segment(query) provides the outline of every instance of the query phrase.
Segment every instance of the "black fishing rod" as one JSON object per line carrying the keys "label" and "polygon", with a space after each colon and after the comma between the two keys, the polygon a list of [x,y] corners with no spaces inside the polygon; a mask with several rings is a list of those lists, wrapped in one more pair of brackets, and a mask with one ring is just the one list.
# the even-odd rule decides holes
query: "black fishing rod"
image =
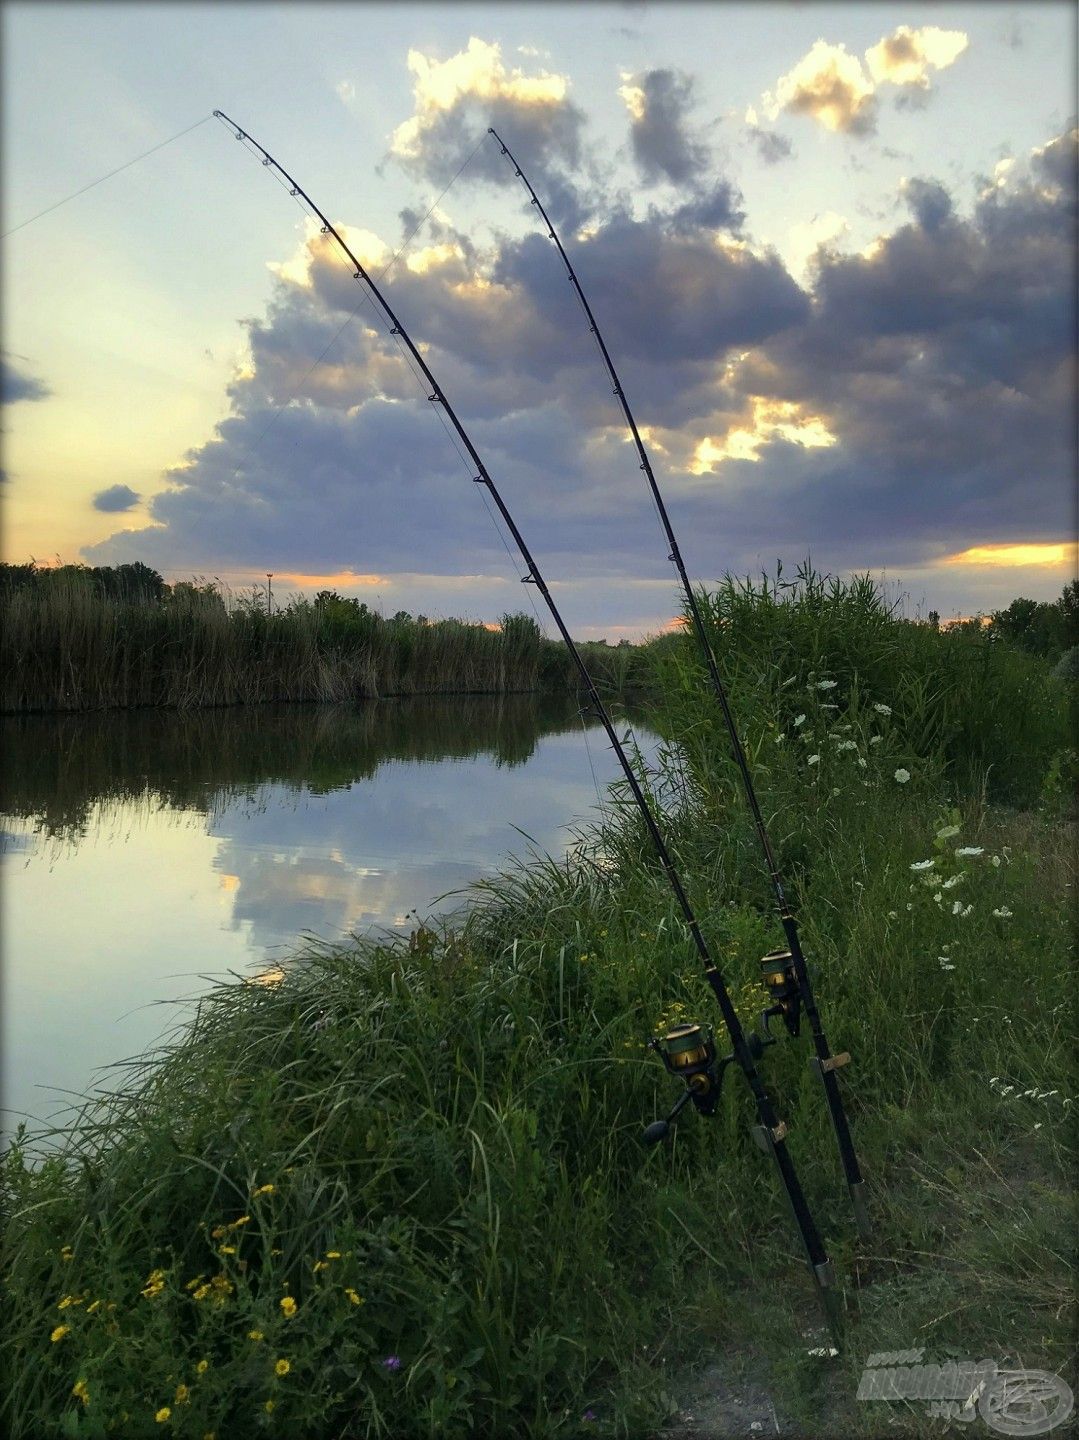
{"label": "black fishing rod", "polygon": [[774,1159],[804,1247],[811,1274],[823,1299],[829,1322],[835,1324],[834,1307],[830,1304],[833,1269],[807,1203],[787,1147],[787,1126],[778,1116],[755,1063],[764,1049],[759,1035],[745,1036],[720,970],[712,958],[665,841],[623,745],[538,566],[473,443],[422,354],[369,274],[322,210],[267,150],[220,110],[213,113],[261,157],[261,163],[280,174],[293,197],[301,199],[321,223],[323,234],[331,235],[353,268],[353,278],[364,283],[389,325],[390,334],[401,340],[430,388],[428,401],[441,406],[476,469],[472,480],[485,486],[513,537],[527,568],[522,582],[536,585],[570,654],[621,767],[702,962],[706,978],[716,998],[732,1046],[730,1053],[719,1058],[711,1029],[703,1025],[683,1025],[656,1043],[667,1069],[684,1080],[687,1088],[667,1119],[650,1126],[645,1138],[657,1139],[668,1130],[671,1120],[690,1100],[703,1115],[714,1111],[727,1067],[735,1062],[743,1073],[754,1097],[759,1123],[753,1130],[758,1145]]}
{"label": "black fishing rod", "polygon": [[816,1052],[810,1061],[822,1081],[859,1232],[866,1239],[872,1233],[861,1175],[835,1071],[850,1061],[850,1053],[832,1054],[820,1017],[799,936],[797,922],[791,910],[743,748],[705,626],[651,462],[606,343],[573,266],[547,212],[516,158],[492,126],[488,130],[521,180],[547,227],[549,238],[554,241],[599,348],[616,397],[620,403],[669,545],[669,560],[676,566],[692,624],[725,725],[772,885],[788,948],[772,951],[761,959],[761,981],[773,1003],[762,1014],[762,1030],[768,1036],[767,1019],[779,1015],[792,1038],[799,1033],[802,1008],[809,1020]]}

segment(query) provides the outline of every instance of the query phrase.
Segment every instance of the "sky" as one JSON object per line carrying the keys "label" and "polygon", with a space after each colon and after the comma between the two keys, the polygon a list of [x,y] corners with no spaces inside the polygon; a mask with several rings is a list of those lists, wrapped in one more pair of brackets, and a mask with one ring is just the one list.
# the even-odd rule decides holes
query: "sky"
{"label": "sky", "polygon": [[[1076,190],[1076,8],[1070,4],[905,4],[272,5],[4,4],[2,8],[3,559],[147,563],[171,580],[202,575],[241,590],[274,575],[275,596],[332,588],[385,610],[490,620],[529,607],[519,558],[420,383],[331,240],[211,111],[223,109],[292,172],[378,280],[462,420],[578,637],[636,638],[669,626],[680,602],[657,518],[596,346],[537,212],[486,128],[495,125],[550,211],[612,352],[694,580],[764,571],[872,572],[911,616],[986,613],[1020,595],[1053,600],[1075,572]],[[187,132],[63,205],[57,202],[187,128]]]}

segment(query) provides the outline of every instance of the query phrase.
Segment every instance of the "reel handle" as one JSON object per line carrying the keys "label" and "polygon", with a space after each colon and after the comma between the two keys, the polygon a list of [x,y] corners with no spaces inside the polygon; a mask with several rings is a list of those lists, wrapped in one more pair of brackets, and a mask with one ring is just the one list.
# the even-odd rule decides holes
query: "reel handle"
{"label": "reel handle", "polygon": [[679,1098],[666,1118],[655,1121],[646,1128],[643,1134],[643,1140],[646,1145],[653,1145],[664,1139],[669,1133],[672,1125],[680,1112],[693,1097],[693,1092],[688,1087]]}

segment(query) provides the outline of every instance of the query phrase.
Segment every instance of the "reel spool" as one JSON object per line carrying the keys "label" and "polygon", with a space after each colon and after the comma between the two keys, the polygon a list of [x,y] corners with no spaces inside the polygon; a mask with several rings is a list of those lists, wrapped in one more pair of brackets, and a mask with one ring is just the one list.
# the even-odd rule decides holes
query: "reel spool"
{"label": "reel spool", "polygon": [[[734,1052],[717,1059],[714,1031],[706,1024],[691,1022],[675,1026],[664,1035],[650,1039],[648,1047],[659,1055],[669,1073],[683,1080],[687,1088],[666,1118],[654,1122],[645,1129],[643,1137],[646,1144],[656,1144],[668,1135],[672,1124],[684,1107],[691,1101],[701,1115],[711,1116],[717,1105],[726,1069],[736,1058]],[[759,1059],[766,1044],[775,1042],[756,1035],[748,1035],[745,1041],[753,1060]]]}

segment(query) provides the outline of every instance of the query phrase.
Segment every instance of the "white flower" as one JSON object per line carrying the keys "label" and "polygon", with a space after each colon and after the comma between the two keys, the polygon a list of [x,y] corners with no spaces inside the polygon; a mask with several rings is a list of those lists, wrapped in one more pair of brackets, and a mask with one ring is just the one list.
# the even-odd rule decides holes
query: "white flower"
{"label": "white flower", "polygon": [[999,868],[1001,864],[1001,859],[999,855],[994,854],[991,858],[991,862],[994,868]]}
{"label": "white flower", "polygon": [[832,793],[833,797],[839,796],[841,792],[839,787],[833,787]]}
{"label": "white flower", "polygon": [[936,833],[936,840],[945,840],[951,838],[960,833],[960,826],[952,824],[944,827]]}
{"label": "white flower", "polygon": [[955,848],[955,856],[977,856],[984,853],[984,847],[968,847]]}
{"label": "white flower", "polygon": [[906,905],[907,911],[912,911],[914,905],[909,901]]}
{"label": "white flower", "polygon": [[943,897],[941,891],[937,891],[933,897],[933,899],[939,906],[942,902]]}
{"label": "white flower", "polygon": [[820,754],[814,754],[809,756],[807,761],[808,765],[814,765],[818,763],[820,759]]}
{"label": "white flower", "polygon": [[875,702],[873,707],[876,712],[885,715],[890,715],[892,711],[891,707],[886,704],[879,702]]}
{"label": "white flower", "polygon": [[878,735],[871,737],[870,742],[869,740],[870,745],[876,745],[881,743],[882,737]]}
{"label": "white flower", "polygon": [[895,771],[894,776],[896,782],[900,784],[905,784],[910,780],[911,776],[909,771],[901,767]]}
{"label": "white flower", "polygon": [[858,749],[855,741],[848,739],[840,742],[836,747],[838,752],[841,752]]}
{"label": "white flower", "polygon": [[774,738],[776,744],[782,743],[785,739],[785,735],[781,732],[776,734]]}
{"label": "white flower", "polygon": [[999,918],[1009,918],[1014,914],[1011,910],[1005,906],[992,910],[993,915]]}
{"label": "white flower", "polygon": [[898,912],[892,911],[887,912],[887,918],[890,920],[894,920],[898,919]]}
{"label": "white flower", "polygon": [[942,971],[954,971],[956,967],[943,956],[938,956],[938,962]]}
{"label": "white flower", "polygon": [[962,881],[965,876],[965,872],[961,871],[943,882],[943,889],[949,889],[953,888]]}
{"label": "white flower", "polygon": [[819,690],[829,690],[836,687],[838,682],[831,680],[822,680],[816,682],[816,688]]}
{"label": "white flower", "polygon": [[913,871],[925,871],[934,867],[936,862],[933,858],[926,860],[912,863],[909,868]]}
{"label": "white flower", "polygon": [[795,728],[800,727],[805,721],[807,717],[805,713],[801,713],[794,719],[793,724]]}
{"label": "white flower", "polygon": [[859,756],[857,759],[857,763],[860,768],[867,768],[867,762],[864,757]]}

